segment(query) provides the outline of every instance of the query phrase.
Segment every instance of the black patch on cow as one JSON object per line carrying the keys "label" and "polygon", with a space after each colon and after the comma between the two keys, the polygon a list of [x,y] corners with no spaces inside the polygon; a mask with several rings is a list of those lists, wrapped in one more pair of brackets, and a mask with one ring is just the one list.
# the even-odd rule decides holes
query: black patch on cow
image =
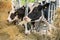
{"label": "black patch on cow", "polygon": [[[23,18],[25,15],[25,11],[26,7],[22,6],[24,7],[22,7],[18,9],[17,10],[15,13],[19,13],[17,14],[19,19],[23,20]],[[30,10],[30,9],[28,6],[28,14]]]}
{"label": "black patch on cow", "polygon": [[[13,20],[16,16],[17,14],[18,18],[19,19],[23,20],[23,18],[25,15],[25,8],[27,7],[23,6],[22,7],[18,9],[13,13],[11,13],[10,18]],[[28,6],[28,11],[29,13],[30,9]]]}
{"label": "black patch on cow", "polygon": [[47,4],[43,5],[43,10],[44,16],[46,19],[47,21],[48,19],[48,13],[49,7],[49,3],[45,3]]}
{"label": "black patch on cow", "polygon": [[25,9],[21,8],[16,11],[16,12],[18,16],[18,18],[22,20],[23,16],[24,18],[25,13]]}
{"label": "black patch on cow", "polygon": [[43,5],[43,9],[45,9],[47,7],[48,8],[50,3],[47,3]]}
{"label": "black patch on cow", "polygon": [[32,21],[39,19],[40,15],[41,17],[41,12],[42,6],[40,4],[39,6],[34,8],[32,12],[27,16],[31,19],[32,19]]}
{"label": "black patch on cow", "polygon": [[48,12],[47,10],[49,6],[49,3],[45,3],[47,4],[41,5],[41,4],[37,6],[39,7],[35,7],[32,12],[27,16],[31,19],[32,19],[32,21],[39,19],[42,14],[41,10],[45,10],[43,11],[44,13],[44,15],[47,20],[48,15],[47,11]]}
{"label": "black patch on cow", "polygon": [[12,13],[11,12],[10,18],[13,20],[16,16],[16,14]]}
{"label": "black patch on cow", "polygon": [[43,4],[45,4],[45,1],[42,1]]}
{"label": "black patch on cow", "polygon": [[50,8],[47,8],[43,10],[44,16],[46,19],[47,21],[48,19],[48,9]]}
{"label": "black patch on cow", "polygon": [[31,23],[27,23],[27,29],[30,30],[31,28]]}

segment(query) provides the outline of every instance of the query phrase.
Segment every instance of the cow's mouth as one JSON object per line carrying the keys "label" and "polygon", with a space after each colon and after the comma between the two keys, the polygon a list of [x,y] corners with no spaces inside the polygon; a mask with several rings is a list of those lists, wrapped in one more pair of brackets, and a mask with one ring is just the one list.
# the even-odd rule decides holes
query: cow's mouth
{"label": "cow's mouth", "polygon": [[12,23],[12,24],[17,25],[18,23],[17,19],[16,21],[15,19]]}
{"label": "cow's mouth", "polygon": [[8,22],[7,20],[8,25],[17,25],[19,23],[17,22],[19,21],[15,20],[11,22]]}

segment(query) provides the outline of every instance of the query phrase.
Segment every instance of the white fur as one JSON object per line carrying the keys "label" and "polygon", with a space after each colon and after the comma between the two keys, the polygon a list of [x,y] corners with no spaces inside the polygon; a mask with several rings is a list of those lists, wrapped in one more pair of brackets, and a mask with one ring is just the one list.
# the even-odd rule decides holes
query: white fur
{"label": "white fur", "polygon": [[[28,31],[27,26],[25,26],[25,34],[30,34],[31,29],[30,31],[29,29]],[[31,21],[31,19],[27,16],[24,17],[28,19],[25,20],[27,23]]]}
{"label": "white fur", "polygon": [[27,24],[25,24],[25,34],[30,34],[30,30],[27,29]]}
{"label": "white fur", "polygon": [[12,10],[11,10],[8,16],[8,19],[7,19],[10,23],[14,21],[17,17],[17,16],[12,20],[10,17],[12,12],[13,13],[16,11]]}
{"label": "white fur", "polygon": [[[37,3],[35,5],[34,3],[31,7],[30,5],[30,12],[28,13],[31,13],[35,7],[36,7],[40,4]],[[34,6],[33,7],[33,5],[34,5]]]}
{"label": "white fur", "polygon": [[25,34],[30,34],[30,30],[27,29],[27,27],[25,27]]}

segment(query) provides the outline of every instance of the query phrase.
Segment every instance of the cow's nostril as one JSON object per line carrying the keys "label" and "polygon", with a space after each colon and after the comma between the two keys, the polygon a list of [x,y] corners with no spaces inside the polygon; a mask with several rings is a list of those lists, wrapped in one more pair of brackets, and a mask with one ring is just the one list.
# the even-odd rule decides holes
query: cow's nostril
{"label": "cow's nostril", "polygon": [[9,20],[6,21],[9,22]]}

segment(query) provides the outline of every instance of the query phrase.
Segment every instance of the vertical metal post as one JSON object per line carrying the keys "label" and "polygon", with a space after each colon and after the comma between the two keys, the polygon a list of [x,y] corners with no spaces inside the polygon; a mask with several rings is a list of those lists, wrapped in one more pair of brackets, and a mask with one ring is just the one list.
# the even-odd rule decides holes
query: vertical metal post
{"label": "vertical metal post", "polygon": [[56,10],[57,8],[57,0],[55,0],[56,2],[55,7],[56,5]]}
{"label": "vertical metal post", "polygon": [[[48,15],[48,21],[50,24],[50,6],[49,4]],[[48,1],[50,4],[50,0]]]}
{"label": "vertical metal post", "polygon": [[38,2],[38,0],[34,0],[34,3],[37,4]]}
{"label": "vertical metal post", "polygon": [[60,0],[56,0],[57,8],[60,7]]}
{"label": "vertical metal post", "polygon": [[54,17],[55,15],[55,3],[52,3],[52,11],[54,11],[50,14],[52,14],[51,18],[52,16],[51,22],[52,24],[55,19]]}
{"label": "vertical metal post", "polygon": [[36,3],[38,3],[38,0],[35,0]]}
{"label": "vertical metal post", "polygon": [[19,7],[20,9],[21,1],[21,0],[16,0]]}
{"label": "vertical metal post", "polygon": [[[20,8],[20,6],[21,0],[11,0],[12,5],[12,9],[15,10]],[[14,7],[15,7],[15,8],[14,9]]]}
{"label": "vertical metal post", "polygon": [[19,5],[21,8],[21,0],[19,0]]}
{"label": "vertical metal post", "polygon": [[[25,11],[25,16],[28,15],[28,0],[25,0],[25,8],[26,6]],[[25,32],[27,32],[27,24],[23,24],[25,25],[25,30],[26,28]]]}
{"label": "vertical metal post", "polygon": [[56,0],[56,7],[58,7],[58,1]]}
{"label": "vertical metal post", "polygon": [[55,18],[54,19],[55,13],[55,1],[53,2],[51,2],[51,24],[52,24]]}
{"label": "vertical metal post", "polygon": [[50,2],[50,0],[45,0],[46,2]]}
{"label": "vertical metal post", "polygon": [[60,9],[60,0],[58,0],[59,6]]}
{"label": "vertical metal post", "polygon": [[52,24],[52,20],[53,10],[53,3],[51,1],[51,18],[50,19]]}
{"label": "vertical metal post", "polygon": [[25,11],[25,15],[29,14],[28,13],[28,0],[25,0],[25,4],[26,8]]}
{"label": "vertical metal post", "polygon": [[[54,8],[54,16],[52,17],[55,17],[56,13],[55,14],[56,7],[56,3],[55,1]],[[56,18],[53,18],[53,22],[55,19]]]}

